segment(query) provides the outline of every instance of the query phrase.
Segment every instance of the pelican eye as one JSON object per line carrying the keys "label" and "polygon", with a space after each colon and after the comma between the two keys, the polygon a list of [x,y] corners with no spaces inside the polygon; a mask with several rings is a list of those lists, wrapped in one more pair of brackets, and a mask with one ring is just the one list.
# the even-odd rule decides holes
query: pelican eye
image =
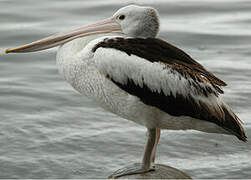
{"label": "pelican eye", "polygon": [[124,20],[125,19],[125,15],[121,15],[117,18],[120,20]]}

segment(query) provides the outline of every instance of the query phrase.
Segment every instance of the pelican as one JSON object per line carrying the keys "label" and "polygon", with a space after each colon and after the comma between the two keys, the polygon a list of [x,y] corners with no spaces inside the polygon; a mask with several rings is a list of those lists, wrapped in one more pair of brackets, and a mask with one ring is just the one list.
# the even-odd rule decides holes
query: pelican
{"label": "pelican", "polygon": [[154,169],[154,163],[156,155],[156,149],[159,141],[161,129],[180,130],[188,130],[192,129],[208,133],[214,133],[234,135],[243,142],[247,141],[247,137],[239,119],[227,104],[222,101],[221,94],[225,93],[220,87],[228,85],[207,70],[190,56],[180,49],[160,39],[156,38],[159,30],[159,16],[157,10],[151,7],[140,6],[136,5],[129,5],[118,10],[112,17],[96,23],[81,27],[72,31],[56,34],[43,39],[17,48],[4,50],[7,53],[23,53],[39,51],[59,46],[56,59],[59,70],[64,77],[66,81],[72,85],[74,89],[90,98],[106,110],[111,112],[121,117],[144,126],[148,129],[148,139],[146,144],[142,162],[127,166],[114,172],[111,176],[115,177],[148,172]]}

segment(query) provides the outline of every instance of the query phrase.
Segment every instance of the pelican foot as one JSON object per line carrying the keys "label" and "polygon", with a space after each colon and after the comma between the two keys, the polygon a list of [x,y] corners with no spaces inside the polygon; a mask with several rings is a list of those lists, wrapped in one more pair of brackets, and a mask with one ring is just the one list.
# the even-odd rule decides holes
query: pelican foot
{"label": "pelican foot", "polygon": [[122,176],[137,174],[142,174],[150,171],[154,171],[156,169],[152,168],[147,169],[143,168],[141,163],[134,163],[134,164],[124,167],[115,171],[115,172],[106,178],[111,179],[115,179]]}

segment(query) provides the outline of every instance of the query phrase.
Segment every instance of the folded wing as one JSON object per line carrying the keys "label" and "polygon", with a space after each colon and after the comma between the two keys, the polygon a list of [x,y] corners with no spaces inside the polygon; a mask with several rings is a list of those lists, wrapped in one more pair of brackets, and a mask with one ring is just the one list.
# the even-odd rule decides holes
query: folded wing
{"label": "folded wing", "polygon": [[219,95],[223,93],[220,87],[227,84],[216,77],[202,66],[181,50],[161,40],[150,38],[146,39],[134,38],[107,38],[95,46],[92,50],[95,54],[95,59],[98,69],[115,84],[126,92],[139,98],[144,103],[148,105],[153,106],[173,116],[187,116],[215,123],[235,135],[241,140],[246,141],[246,136],[238,118],[227,105],[222,102]]}

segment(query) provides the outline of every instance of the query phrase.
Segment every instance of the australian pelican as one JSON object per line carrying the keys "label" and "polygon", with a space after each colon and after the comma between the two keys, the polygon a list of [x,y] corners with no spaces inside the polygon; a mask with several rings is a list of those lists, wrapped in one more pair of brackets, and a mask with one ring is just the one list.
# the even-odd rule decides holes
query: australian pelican
{"label": "australian pelican", "polygon": [[158,13],[154,8],[134,5],[130,5],[120,9],[111,17],[102,21],[68,32],[57,34],[21,47],[13,49],[7,49],[5,53],[24,53],[38,51],[54,47],[59,46],[57,54],[57,64],[66,81],[72,85],[79,92],[91,98],[103,108],[124,118],[135,122],[144,126],[148,129],[149,135],[142,162],[120,169],[111,176],[116,177],[130,174],[143,173],[152,170],[161,129],[182,130],[193,129],[209,133],[218,133],[235,135],[239,139],[243,141],[247,140],[245,133],[240,120],[230,108],[221,98],[221,94],[223,94],[222,86],[226,86],[226,83],[215,76],[192,58],[182,50],[156,37],[159,30],[159,18]]}

